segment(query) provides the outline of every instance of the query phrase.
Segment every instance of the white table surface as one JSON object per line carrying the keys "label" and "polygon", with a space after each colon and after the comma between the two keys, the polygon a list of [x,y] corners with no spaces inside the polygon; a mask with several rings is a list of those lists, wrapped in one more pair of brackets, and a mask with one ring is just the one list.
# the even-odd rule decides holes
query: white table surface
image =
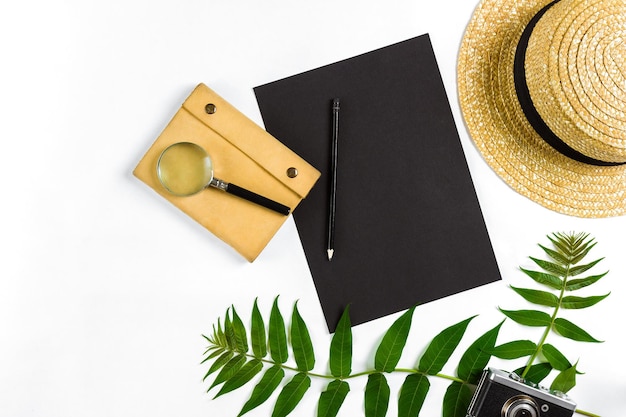
{"label": "white table surface", "polygon": [[[589,310],[570,312],[569,317],[605,343],[587,344],[550,339],[585,371],[570,394],[583,409],[614,417],[623,416],[626,408],[626,383],[622,370],[626,292],[624,246],[626,218],[582,219],[556,214],[515,193],[490,170],[470,140],[463,123],[457,99],[455,67],[461,37],[477,1],[289,1],[132,0],[4,2],[0,9],[0,92],[3,199],[0,212],[0,415],[13,417],[134,416],[236,416],[254,385],[213,400],[202,380],[207,367],[199,365],[206,343],[201,337],[232,303],[247,322],[255,296],[265,315],[278,293],[283,314],[288,318],[296,299],[316,345],[317,371],[326,373],[329,336],[293,219],[289,219],[255,262],[250,264],[131,175],[133,168],[195,85],[203,81],[256,122],[263,125],[252,87],[429,32],[504,281],[417,307],[412,332],[400,365],[411,368],[430,339],[445,327],[479,313],[444,372],[452,374],[462,351],[477,337],[503,319],[496,306],[513,309],[529,307],[507,285],[531,285],[517,267],[530,265],[527,255],[543,256],[536,243],[547,243],[545,236],[554,231],[587,231],[599,241],[593,252],[611,272],[589,293],[612,295]],[[371,368],[376,345],[397,314],[355,327],[354,371]],[[363,379],[356,379],[339,416],[363,416]],[[435,379],[421,415],[439,416],[446,383]],[[316,381],[293,415],[314,416],[323,381]],[[538,339],[539,334],[506,322],[499,340]],[[396,415],[396,397],[404,375],[389,376],[392,398],[388,415]],[[248,415],[269,417],[276,392],[270,401]],[[522,363],[491,363],[511,368]]]}

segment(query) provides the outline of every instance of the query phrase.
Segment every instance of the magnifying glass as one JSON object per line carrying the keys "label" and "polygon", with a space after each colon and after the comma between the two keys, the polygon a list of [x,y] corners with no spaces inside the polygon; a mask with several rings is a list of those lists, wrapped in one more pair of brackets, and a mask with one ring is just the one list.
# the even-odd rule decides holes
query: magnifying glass
{"label": "magnifying glass", "polygon": [[179,196],[189,196],[197,193],[208,187],[213,187],[287,216],[290,212],[290,208],[275,201],[238,186],[213,177],[213,163],[208,153],[197,144],[189,142],[180,142],[169,146],[161,154],[157,163],[157,177],[166,190],[172,194]]}

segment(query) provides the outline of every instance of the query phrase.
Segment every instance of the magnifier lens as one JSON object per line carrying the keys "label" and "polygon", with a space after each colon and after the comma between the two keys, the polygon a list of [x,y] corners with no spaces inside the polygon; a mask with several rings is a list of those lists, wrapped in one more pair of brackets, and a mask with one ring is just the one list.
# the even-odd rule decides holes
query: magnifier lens
{"label": "magnifier lens", "polygon": [[212,175],[213,169],[211,159],[204,149],[195,144],[187,142],[180,142],[172,145],[165,149],[161,155],[157,164],[157,176],[164,187],[173,194],[181,196],[185,196],[197,193],[206,187],[212,179]]}

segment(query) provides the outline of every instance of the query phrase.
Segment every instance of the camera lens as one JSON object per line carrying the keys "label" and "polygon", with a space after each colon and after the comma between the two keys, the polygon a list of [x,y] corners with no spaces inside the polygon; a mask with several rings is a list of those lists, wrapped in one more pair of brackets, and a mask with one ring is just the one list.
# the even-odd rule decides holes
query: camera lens
{"label": "camera lens", "polygon": [[525,396],[518,396],[509,399],[504,405],[502,409],[502,417],[539,417],[539,412],[537,406],[535,402],[532,398]]}

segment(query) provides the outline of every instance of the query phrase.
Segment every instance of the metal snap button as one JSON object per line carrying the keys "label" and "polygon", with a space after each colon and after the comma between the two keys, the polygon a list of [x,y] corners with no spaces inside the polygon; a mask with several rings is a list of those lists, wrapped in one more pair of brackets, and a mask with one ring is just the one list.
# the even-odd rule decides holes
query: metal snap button
{"label": "metal snap button", "polygon": [[287,176],[290,178],[295,178],[298,174],[298,170],[294,167],[289,167],[287,171]]}
{"label": "metal snap button", "polygon": [[205,108],[205,112],[208,114],[213,114],[216,112],[217,108],[213,103],[208,103],[210,104],[206,104]]}

